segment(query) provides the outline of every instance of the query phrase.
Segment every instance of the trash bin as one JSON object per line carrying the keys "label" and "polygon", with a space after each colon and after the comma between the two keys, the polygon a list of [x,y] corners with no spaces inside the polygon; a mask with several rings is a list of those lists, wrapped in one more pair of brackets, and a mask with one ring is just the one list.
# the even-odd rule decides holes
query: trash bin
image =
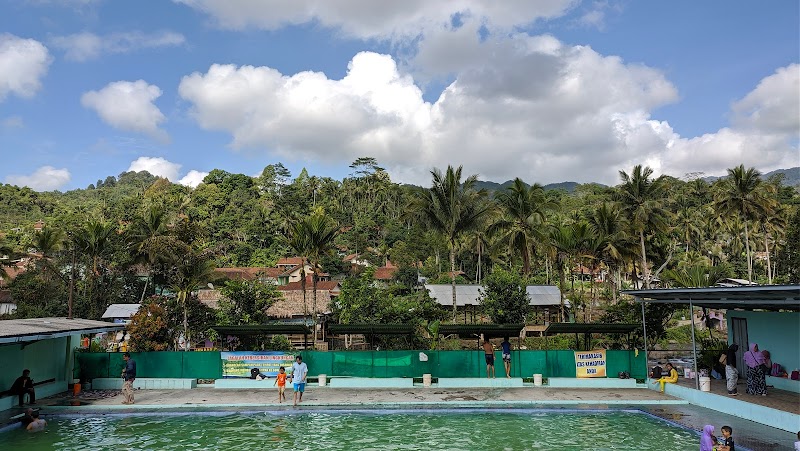
{"label": "trash bin", "polygon": [[325,374],[319,374],[318,379],[318,384],[321,388],[322,387],[326,386],[327,380],[327,375]]}
{"label": "trash bin", "polygon": [[542,374],[534,374],[533,376],[534,382],[534,386],[542,386]]}
{"label": "trash bin", "polygon": [[711,386],[711,382],[710,377],[700,377],[698,378],[699,382],[700,390],[704,392],[710,392]]}
{"label": "trash bin", "polygon": [[427,373],[422,375],[424,376],[422,377],[423,381],[423,386],[426,387],[430,387],[432,383],[432,375]]}

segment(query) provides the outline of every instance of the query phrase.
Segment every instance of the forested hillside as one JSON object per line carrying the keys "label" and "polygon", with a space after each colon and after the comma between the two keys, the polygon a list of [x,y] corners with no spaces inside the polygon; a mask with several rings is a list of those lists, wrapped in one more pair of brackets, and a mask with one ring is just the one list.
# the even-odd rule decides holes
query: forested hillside
{"label": "forested hillside", "polygon": [[[799,282],[800,198],[796,189],[782,185],[777,177],[763,180],[757,170],[731,167],[730,176],[710,184],[700,179],[685,181],[670,177],[653,177],[649,168],[636,167],[621,174],[619,186],[577,185],[572,192],[545,189],[533,180],[516,180],[489,194],[479,187],[476,179],[451,168],[434,171],[430,186],[422,188],[395,184],[373,158],[362,158],[351,164],[352,175],[340,181],[303,172],[291,175],[280,163],[267,166],[257,178],[215,169],[194,190],[142,172],[106,177],[86,189],[64,192],[39,192],[7,185],[0,186],[0,230],[4,275],[15,261],[30,254],[29,271],[6,284],[22,316],[65,314],[71,278],[74,282],[75,313],[96,319],[110,302],[137,302],[147,294],[189,294],[208,279],[208,266],[272,266],[279,258],[294,255],[316,256],[326,273],[343,278],[349,270],[341,256],[358,253],[379,267],[389,259],[400,267],[397,282],[413,286],[417,270],[430,279],[450,283],[449,271],[460,269],[459,282],[476,283],[500,267],[524,278],[523,282],[559,284],[577,309],[578,318],[590,319],[594,307],[615,304],[620,289],[635,284],[705,285],[717,277],[730,276],[766,283]],[[301,224],[315,218],[335,228],[329,240],[315,248],[302,241]],[[580,284],[571,275],[577,267],[604,274],[603,284]],[[46,224],[41,232],[33,230],[37,220]]]}

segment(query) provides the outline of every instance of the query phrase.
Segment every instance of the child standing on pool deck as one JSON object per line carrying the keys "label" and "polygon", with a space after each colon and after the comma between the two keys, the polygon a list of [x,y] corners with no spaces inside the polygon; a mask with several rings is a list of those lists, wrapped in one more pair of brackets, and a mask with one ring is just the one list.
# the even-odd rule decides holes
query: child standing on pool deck
{"label": "child standing on pool deck", "polygon": [[279,404],[286,400],[285,393],[286,380],[287,376],[285,372],[285,369],[282,365],[279,369],[274,385],[277,385],[279,394]]}

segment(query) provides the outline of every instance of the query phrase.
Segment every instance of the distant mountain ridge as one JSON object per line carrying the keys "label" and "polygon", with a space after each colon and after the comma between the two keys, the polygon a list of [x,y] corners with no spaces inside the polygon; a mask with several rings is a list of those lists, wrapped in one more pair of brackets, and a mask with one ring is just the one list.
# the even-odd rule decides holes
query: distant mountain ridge
{"label": "distant mountain ridge", "polygon": [[[784,174],[783,185],[793,187],[800,186],[800,167],[792,167],[794,168],[783,169],[779,169],[762,174],[761,178],[765,180],[775,175]],[[711,183],[717,180],[726,178],[726,176],[719,177],[713,176],[709,176],[707,177],[702,177],[702,180]]]}
{"label": "distant mountain ridge", "polygon": [[[766,180],[771,177],[780,174],[784,174],[783,185],[793,187],[800,186],[800,167],[794,167],[792,168],[775,170],[762,174],[762,179]],[[476,184],[477,189],[485,189],[491,192],[505,189],[514,183],[512,179],[505,182],[501,183],[479,180]],[[578,186],[583,184],[571,181],[563,181],[565,182],[553,183],[543,185],[544,190],[563,190],[569,193],[573,193]],[[725,177],[708,176],[706,177],[701,177],[701,179],[709,183]],[[602,184],[591,182],[585,184],[592,184],[600,186],[607,186]]]}

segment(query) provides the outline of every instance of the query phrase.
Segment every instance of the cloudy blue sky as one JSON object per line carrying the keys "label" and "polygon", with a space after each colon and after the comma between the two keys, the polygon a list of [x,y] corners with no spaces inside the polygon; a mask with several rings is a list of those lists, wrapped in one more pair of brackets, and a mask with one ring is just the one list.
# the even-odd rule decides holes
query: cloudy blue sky
{"label": "cloudy blue sky", "polygon": [[590,181],[617,183],[617,171],[641,163],[677,177],[692,172],[719,174],[740,163],[766,170],[800,165],[800,8],[795,0],[779,0],[769,3],[725,0],[652,2],[625,0],[416,0],[394,1],[360,0],[0,0],[0,181],[44,190],[81,188],[108,175],[143,169],[187,185],[196,185],[207,171],[217,168],[254,175],[269,163],[282,162],[295,174],[305,166],[311,173],[339,178],[349,173],[348,164],[360,156],[373,156],[400,182],[427,184],[430,168],[457,164],[487,180],[502,181],[518,176],[529,182]]}

